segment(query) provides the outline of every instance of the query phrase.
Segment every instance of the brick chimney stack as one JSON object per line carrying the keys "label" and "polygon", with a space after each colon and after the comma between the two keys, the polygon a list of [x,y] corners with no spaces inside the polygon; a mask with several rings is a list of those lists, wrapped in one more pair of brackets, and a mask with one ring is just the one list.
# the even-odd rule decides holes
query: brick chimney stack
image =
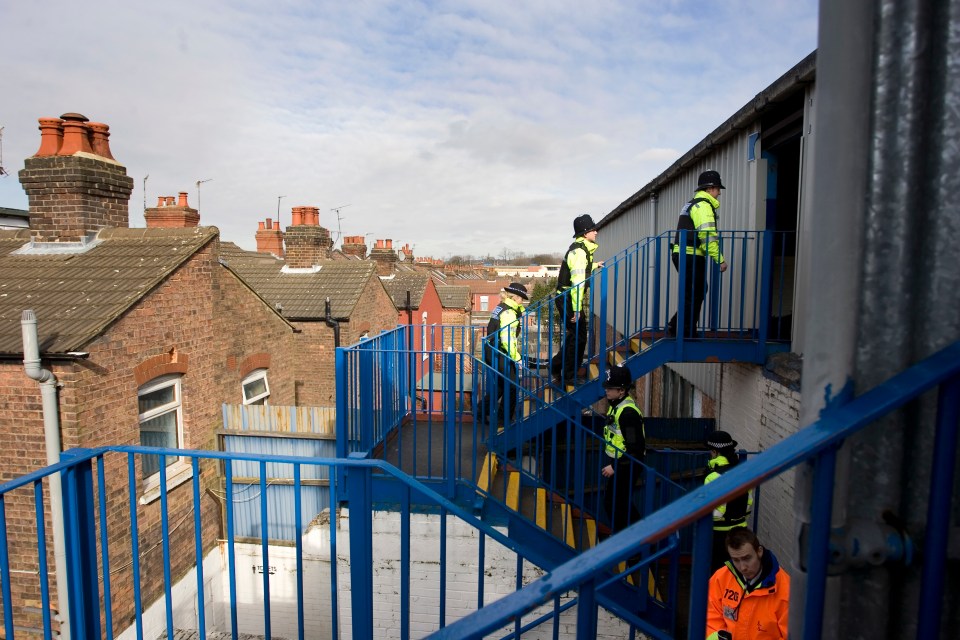
{"label": "brick chimney stack", "polygon": [[200,216],[198,211],[188,206],[188,192],[180,192],[176,205],[172,196],[159,196],[157,207],[145,209],[144,216],[148,228],[178,228],[195,227],[199,225]]}
{"label": "brick chimney stack", "polygon": [[102,123],[90,123],[84,115],[67,112],[59,118],[40,118],[41,144],[35,155],[25,160],[25,166],[19,173],[19,179],[29,198],[30,224],[33,240],[41,242],[79,242],[104,227],[129,227],[128,207],[134,181],[126,174],[126,169],[113,159],[109,146],[109,127]]}
{"label": "brick chimney stack", "polygon": [[412,263],[414,262],[414,258],[413,251],[410,247],[408,243],[405,243],[401,249],[405,261]]}
{"label": "brick chimney stack", "polygon": [[377,239],[374,247],[370,252],[370,259],[374,260],[377,264],[377,275],[386,276],[393,274],[395,270],[395,265],[398,260],[398,256],[396,252],[392,247],[392,239]]}
{"label": "brick chimney stack", "polygon": [[292,222],[284,235],[286,246],[286,265],[292,268],[308,268],[317,264],[321,260],[329,259],[333,243],[328,229],[319,226],[319,207],[302,206],[292,208]]}
{"label": "brick chimney stack", "polygon": [[365,244],[365,237],[361,235],[362,236],[348,236],[344,238],[341,251],[346,255],[355,256],[361,259],[365,259],[367,254],[367,247]]}
{"label": "brick chimney stack", "polygon": [[284,258],[284,235],[279,225],[274,225],[272,218],[266,218],[264,222],[259,222],[259,227],[256,233],[257,252],[272,254],[280,258]]}

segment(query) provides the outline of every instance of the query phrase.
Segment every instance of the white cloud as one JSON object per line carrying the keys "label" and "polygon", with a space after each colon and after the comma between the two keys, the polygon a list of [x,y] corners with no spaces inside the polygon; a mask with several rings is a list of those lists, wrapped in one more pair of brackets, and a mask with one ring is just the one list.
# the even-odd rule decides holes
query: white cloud
{"label": "white cloud", "polygon": [[[35,119],[74,110],[111,125],[113,153],[137,183],[131,202],[131,223],[142,226],[143,177],[149,174],[146,200],[188,189],[195,204],[197,179],[214,179],[202,187],[201,222],[218,226],[224,238],[252,248],[257,221],[277,215],[277,197],[283,195],[280,220],[289,224],[289,207],[308,204],[321,207],[321,223],[336,230],[335,206],[352,205],[342,211],[342,231],[415,243],[417,254],[498,253],[505,247],[532,252],[557,251],[566,246],[571,219],[582,212],[603,216],[815,47],[816,2],[603,1],[586,4],[570,0],[523,3],[489,0],[390,3],[372,0],[345,3],[301,1],[191,3],[181,0],[150,4],[98,0],[77,11],[75,3],[53,0],[42,4],[17,2],[5,8],[0,33],[7,51],[23,52],[3,72],[4,99],[0,106],[5,168],[13,174],[40,143]],[[27,207],[15,175],[0,179],[0,206]]]}

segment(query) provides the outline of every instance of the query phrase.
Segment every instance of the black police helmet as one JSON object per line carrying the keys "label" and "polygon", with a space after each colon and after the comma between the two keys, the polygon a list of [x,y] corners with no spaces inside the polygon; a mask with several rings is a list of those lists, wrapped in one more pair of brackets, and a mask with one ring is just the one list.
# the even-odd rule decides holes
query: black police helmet
{"label": "black police helmet", "polygon": [[574,238],[582,235],[597,228],[592,218],[588,213],[575,218],[574,223]]}
{"label": "black police helmet", "polygon": [[718,187],[725,190],[725,186],[721,182],[720,174],[716,171],[712,170],[708,170],[701,173],[698,178],[698,183],[697,185],[698,189],[713,187]]}
{"label": "black police helmet", "polygon": [[713,432],[708,436],[706,444],[710,449],[721,450],[731,448],[735,448],[738,444],[727,432],[718,430]]}
{"label": "black police helmet", "polygon": [[527,288],[521,283],[514,282],[506,287],[504,287],[504,291],[520,296],[523,300],[527,301],[529,300]]}
{"label": "black police helmet", "polygon": [[614,366],[606,369],[606,377],[602,385],[604,389],[622,389],[627,390],[632,383],[632,376],[629,370],[623,366]]}

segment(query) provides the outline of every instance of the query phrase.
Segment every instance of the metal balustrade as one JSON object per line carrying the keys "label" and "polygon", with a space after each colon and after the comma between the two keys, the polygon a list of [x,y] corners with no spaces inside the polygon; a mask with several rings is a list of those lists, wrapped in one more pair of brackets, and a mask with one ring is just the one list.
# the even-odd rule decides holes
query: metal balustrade
{"label": "metal balustrade", "polygon": [[943,564],[947,554],[951,501],[960,423],[960,342],[955,343],[845,404],[824,410],[819,420],[749,460],[699,490],[678,499],[605,543],[589,550],[534,583],[429,636],[444,640],[483,638],[503,624],[551,600],[552,594],[574,589],[579,593],[576,638],[595,638],[597,614],[594,596],[604,577],[604,569],[636,554],[644,546],[675,535],[686,527],[695,530],[688,635],[692,638],[704,637],[711,544],[713,508],[804,462],[813,464],[813,507],[803,559],[806,575],[803,639],[821,638],[826,578],[833,549],[830,543],[831,513],[837,450],[847,438],[936,388],[937,415],[935,441],[930,462],[932,468],[921,578],[923,586],[916,612],[918,640],[939,637],[944,590]]}

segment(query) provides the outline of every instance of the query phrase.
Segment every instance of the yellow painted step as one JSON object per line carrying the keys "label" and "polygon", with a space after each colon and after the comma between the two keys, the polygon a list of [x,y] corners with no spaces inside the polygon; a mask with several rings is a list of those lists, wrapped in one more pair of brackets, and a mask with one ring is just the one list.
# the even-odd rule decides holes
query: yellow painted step
{"label": "yellow painted step", "polygon": [[586,539],[581,546],[583,551],[589,549],[595,546],[597,542],[597,528],[596,521],[592,518],[588,518],[584,520],[586,535]]}
{"label": "yellow painted step", "polygon": [[496,456],[488,452],[485,456],[477,483],[479,489],[489,493],[489,491],[496,473],[498,464]]}
{"label": "yellow painted step", "polygon": [[547,524],[546,520],[547,498],[546,489],[542,488],[537,488],[536,493],[536,525],[542,529],[546,530]]}
{"label": "yellow painted step", "polygon": [[564,526],[565,534],[565,542],[572,548],[576,549],[576,542],[574,536],[574,531],[572,509],[565,503],[560,506],[562,522]]}
{"label": "yellow painted step", "polygon": [[638,353],[641,349],[641,345],[642,347],[641,341],[639,337],[635,337],[630,340],[630,348],[632,353]]}
{"label": "yellow painted step", "polygon": [[608,360],[609,364],[613,366],[617,366],[621,364],[625,361],[625,357],[621,352],[617,351],[609,351],[608,354]]}
{"label": "yellow painted step", "polygon": [[506,505],[511,509],[515,511],[519,511],[520,476],[519,472],[509,472],[506,496]]}

